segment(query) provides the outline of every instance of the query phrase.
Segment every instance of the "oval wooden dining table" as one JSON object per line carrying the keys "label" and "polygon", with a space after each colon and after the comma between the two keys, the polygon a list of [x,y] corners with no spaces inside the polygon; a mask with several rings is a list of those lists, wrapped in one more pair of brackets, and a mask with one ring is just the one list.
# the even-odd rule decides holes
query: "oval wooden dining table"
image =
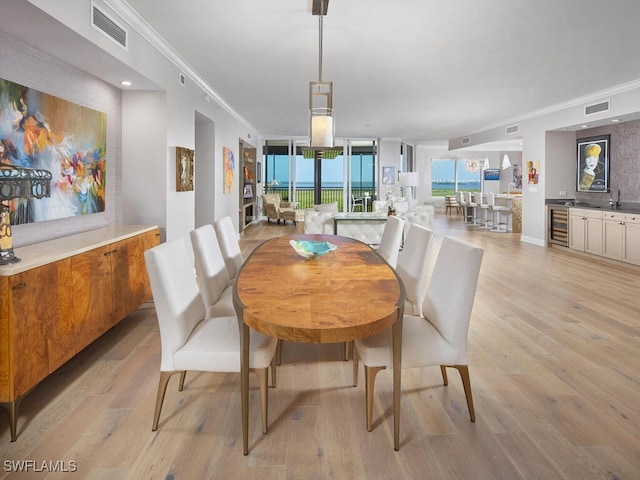
{"label": "oval wooden dining table", "polygon": [[[394,450],[399,448],[400,387],[402,331],[405,292],[402,282],[394,270],[369,246],[355,239],[333,235],[288,235],[268,240],[258,246],[245,261],[234,284],[234,302],[241,326],[241,380],[243,443],[244,455],[248,455],[249,328],[282,340],[307,343],[323,343],[346,342],[371,336],[392,327],[393,341],[393,378]],[[308,260],[298,255],[289,242],[293,239],[300,240],[327,241],[337,246],[336,250]]]}

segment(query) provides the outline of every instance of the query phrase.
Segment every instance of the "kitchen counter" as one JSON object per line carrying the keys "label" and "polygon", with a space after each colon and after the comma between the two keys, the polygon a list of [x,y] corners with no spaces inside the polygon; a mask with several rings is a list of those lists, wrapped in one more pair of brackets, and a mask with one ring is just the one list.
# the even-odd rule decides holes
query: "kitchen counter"
{"label": "kitchen counter", "polygon": [[570,208],[593,209],[623,213],[640,213],[640,204],[631,204],[623,205],[619,208],[615,209],[611,209],[608,205],[601,205],[591,204],[587,202],[577,202],[572,200],[568,201],[556,200],[547,200],[545,205],[555,208]]}

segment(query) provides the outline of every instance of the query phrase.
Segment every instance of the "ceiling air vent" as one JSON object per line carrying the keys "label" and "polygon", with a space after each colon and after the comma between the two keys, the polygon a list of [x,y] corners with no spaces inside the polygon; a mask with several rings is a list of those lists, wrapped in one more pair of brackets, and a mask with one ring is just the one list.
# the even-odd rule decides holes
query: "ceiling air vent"
{"label": "ceiling air vent", "polygon": [[594,104],[585,106],[585,116],[586,116],[598,113],[609,111],[610,107],[610,101],[608,100],[597,104]]}
{"label": "ceiling air vent", "polygon": [[179,82],[182,87],[186,86],[186,78],[185,74],[181,73],[180,72],[179,78]]}
{"label": "ceiling air vent", "polygon": [[469,145],[470,143],[470,137],[463,137],[461,140],[462,145]]}
{"label": "ceiling air vent", "polygon": [[508,135],[515,134],[519,132],[519,124],[514,124],[516,125],[507,126],[505,129],[505,134]]}
{"label": "ceiling air vent", "polygon": [[128,32],[104,12],[95,5],[92,5],[92,19],[91,17],[92,26],[104,34],[116,43],[125,49],[128,49]]}

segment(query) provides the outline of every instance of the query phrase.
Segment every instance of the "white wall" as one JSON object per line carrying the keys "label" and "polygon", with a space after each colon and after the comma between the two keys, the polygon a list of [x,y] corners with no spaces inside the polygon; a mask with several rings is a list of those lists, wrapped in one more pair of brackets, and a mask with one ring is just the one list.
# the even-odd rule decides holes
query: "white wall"
{"label": "white wall", "polygon": [[575,132],[571,131],[567,132],[557,131],[546,133],[545,144],[545,152],[547,171],[545,178],[547,187],[545,192],[546,198],[558,199],[567,198],[574,198],[576,186],[575,178],[576,166],[576,137]]}
{"label": "white wall", "polygon": [[[122,178],[123,224],[155,224],[164,226],[167,213],[167,199],[164,190],[156,186],[168,184],[166,168],[151,168],[147,159],[156,159],[159,164],[164,155],[166,140],[166,93],[161,91],[144,92],[134,91],[123,93],[122,127],[124,132],[136,132],[136,135],[123,135],[123,151],[127,152],[123,167],[124,174]],[[161,236],[165,235],[165,229],[161,228]]]}
{"label": "white wall", "polygon": [[[401,166],[401,147],[402,143],[400,139],[378,139],[378,179],[379,191],[378,193],[379,199],[384,200],[388,187],[392,187],[391,189],[396,196],[400,196],[400,188],[398,184],[398,173]],[[382,185],[382,168],[387,166],[393,166],[395,171],[394,185]]]}
{"label": "white wall", "polygon": [[196,113],[195,147],[195,176],[194,180],[195,198],[195,226],[196,228],[206,224],[211,224],[215,222],[215,185],[219,185],[223,182],[215,176],[215,123],[200,113]]}

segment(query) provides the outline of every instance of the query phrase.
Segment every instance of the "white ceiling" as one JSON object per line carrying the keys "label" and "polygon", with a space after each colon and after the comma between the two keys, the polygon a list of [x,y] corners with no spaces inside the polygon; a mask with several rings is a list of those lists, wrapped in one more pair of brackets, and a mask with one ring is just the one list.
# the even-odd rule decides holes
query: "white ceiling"
{"label": "white ceiling", "polygon": [[[337,137],[359,138],[389,137],[417,143],[447,140],[508,123],[533,112],[640,79],[640,5],[637,0],[431,0],[330,0],[328,14],[324,19],[323,80],[333,81]],[[308,81],[318,80],[318,18],[310,13],[310,0],[126,0],[218,94],[263,135],[306,136],[308,120]]]}

